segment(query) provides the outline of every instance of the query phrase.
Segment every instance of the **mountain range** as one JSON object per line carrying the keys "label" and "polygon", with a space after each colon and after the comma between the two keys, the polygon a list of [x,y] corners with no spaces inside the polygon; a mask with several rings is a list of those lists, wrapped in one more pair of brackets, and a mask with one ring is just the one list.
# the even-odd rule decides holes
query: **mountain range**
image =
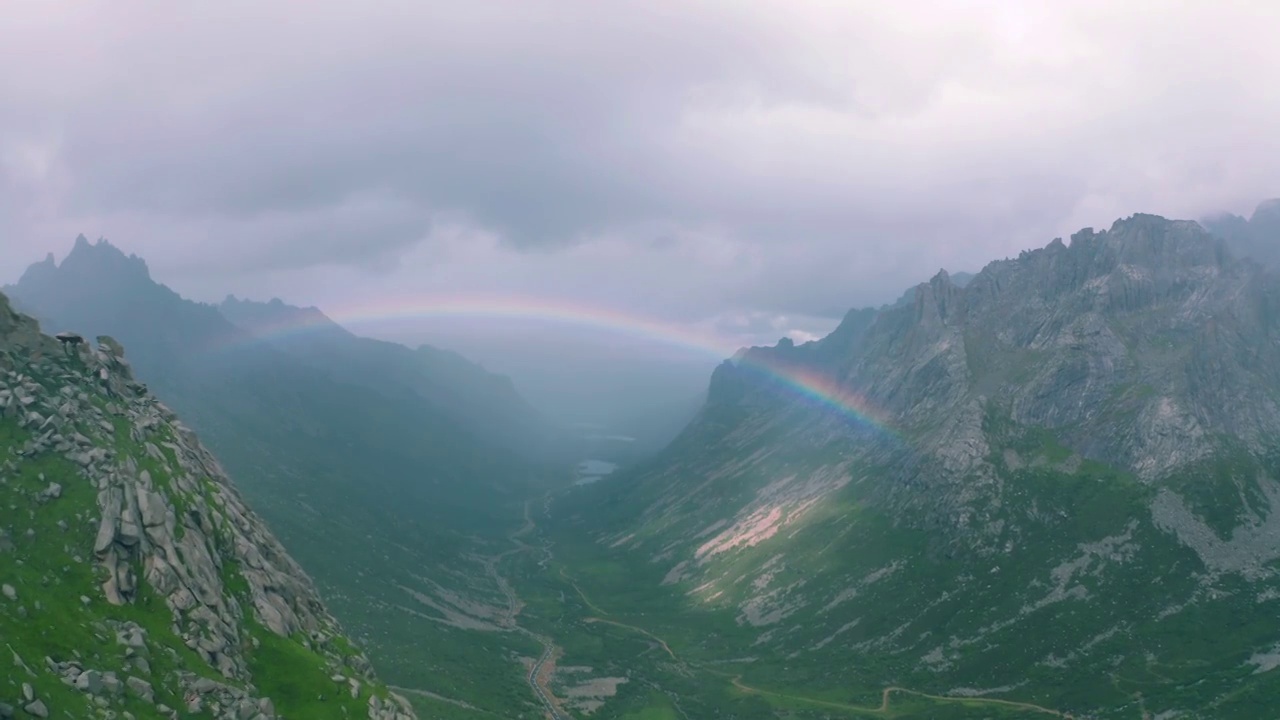
{"label": "mountain range", "polygon": [[492,373],[457,353],[423,344],[414,350],[400,344],[357,336],[334,322],[315,307],[297,308],[276,299],[263,303],[228,296],[216,309],[236,327],[333,378],[362,385],[391,397],[413,395],[490,443],[530,458],[547,456],[560,442],[550,423],[525,401],[509,378]]}
{"label": "mountain range", "polygon": [[733,675],[735,687],[871,710],[897,692],[955,700],[920,717],[967,712],[958,701],[997,698],[1075,717],[1264,717],[1280,689],[1280,632],[1274,620],[1280,595],[1280,277],[1256,260],[1236,258],[1223,240],[1196,223],[1136,214],[1099,233],[1091,229],[986,267],[961,288],[944,271],[912,291],[910,302],[851,314],[821,342],[751,349],[717,368],[699,417],[659,457],[612,481],[584,488],[558,501],[552,525],[557,544],[577,542],[577,587],[616,621],[647,629],[693,666]]}
{"label": "mountain range", "polygon": [[[151,279],[143,261],[80,239],[66,260],[37,263],[9,293],[47,327],[125,338],[134,374],[194,427],[297,563],[383,676],[429,717],[740,718],[902,717],[1266,718],[1280,689],[1280,445],[1280,277],[1268,253],[1280,243],[1271,202],[1247,219],[1216,216],[1199,223],[1138,214],[990,264],[975,274],[941,272],[889,305],[851,310],[823,340],[746,349],[717,367],[692,421],[660,452],[591,484],[575,484],[567,461],[584,446],[563,443],[505,379],[445,350],[409,348],[352,336],[316,309],[227,298],[219,307],[189,302]],[[113,341],[95,357],[120,360]]]}

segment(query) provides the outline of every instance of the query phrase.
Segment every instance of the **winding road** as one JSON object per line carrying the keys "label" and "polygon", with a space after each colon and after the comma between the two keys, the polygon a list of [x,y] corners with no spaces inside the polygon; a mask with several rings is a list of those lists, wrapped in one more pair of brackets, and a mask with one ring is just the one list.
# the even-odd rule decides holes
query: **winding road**
{"label": "winding road", "polygon": [[507,537],[516,547],[499,554],[480,558],[492,580],[506,599],[507,609],[499,624],[534,639],[543,647],[543,652],[533,664],[526,677],[526,681],[544,709],[549,720],[571,720],[561,709],[558,701],[548,687],[550,677],[542,678],[542,671],[558,650],[552,639],[520,626],[517,619],[524,605],[509,582],[498,570],[498,563],[508,556],[526,551],[538,549],[524,542],[520,538],[537,528],[530,512],[531,500],[526,501],[524,508],[525,524]]}
{"label": "winding road", "polygon": [[545,650],[530,670],[527,679],[528,683],[543,705],[552,720],[571,720],[566,716],[561,714],[555,701],[550,697],[539,678],[542,669],[547,660],[554,654],[555,647],[550,640],[546,640]]}

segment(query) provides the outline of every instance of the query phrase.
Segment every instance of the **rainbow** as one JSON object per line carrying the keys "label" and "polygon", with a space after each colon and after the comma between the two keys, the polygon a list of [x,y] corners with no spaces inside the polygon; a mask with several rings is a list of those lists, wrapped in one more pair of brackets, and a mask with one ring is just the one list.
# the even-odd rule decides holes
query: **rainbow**
{"label": "rainbow", "polygon": [[657,344],[692,350],[718,360],[732,359],[736,365],[754,370],[811,402],[834,409],[865,427],[894,434],[886,419],[862,396],[817,373],[756,359],[740,352],[742,348],[738,342],[707,328],[671,323],[606,308],[533,297],[495,297],[450,295],[438,297],[401,298],[374,305],[351,305],[332,313],[311,312],[302,318],[279,324],[257,327],[249,337],[222,344],[221,349],[303,335],[334,323],[348,329],[371,325],[436,318],[478,318],[559,323],[610,332]]}

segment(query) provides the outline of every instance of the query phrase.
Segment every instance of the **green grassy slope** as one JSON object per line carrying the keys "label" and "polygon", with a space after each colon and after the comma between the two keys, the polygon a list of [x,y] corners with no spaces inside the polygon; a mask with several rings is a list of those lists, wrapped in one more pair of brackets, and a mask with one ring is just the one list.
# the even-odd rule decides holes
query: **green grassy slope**
{"label": "green grassy slope", "polygon": [[[618,483],[576,490],[555,504],[561,522],[550,524],[557,553],[585,614],[603,615],[662,637],[688,664],[716,668],[777,701],[793,696],[871,708],[889,686],[958,698],[974,694],[1100,718],[1130,718],[1144,711],[1209,713],[1214,717],[1259,717],[1280,676],[1258,659],[1280,640],[1273,618],[1280,600],[1277,558],[1260,553],[1257,568],[1227,573],[1210,565],[1151,510],[1160,490],[1106,465],[1085,460],[1053,441],[1052,433],[993,421],[988,431],[1001,451],[992,457],[1002,489],[987,520],[1001,528],[995,553],[900,521],[877,508],[866,483],[852,482],[823,496],[821,503],[771,538],[708,558],[691,580],[669,583],[670,547],[697,548],[693,535],[735,514],[736,500],[685,514],[677,510],[638,525],[620,525],[617,520],[663,498],[656,485]],[[1177,493],[1221,545],[1248,531],[1212,529],[1256,526],[1265,537],[1280,464],[1222,450],[1161,486]],[[727,468],[726,487],[759,488],[780,477],[822,475],[843,456],[838,448],[805,453],[809,466],[786,452],[748,466],[734,465],[741,455],[708,447],[707,467]],[[723,691],[724,682],[706,682],[687,697],[705,699]],[[853,477],[889,476],[888,467],[854,467]],[[942,717],[935,707],[919,717]]]}
{"label": "green grassy slope", "polygon": [[[9,669],[0,674],[0,708],[58,718],[118,717],[125,711],[138,718],[168,718],[176,709],[183,717],[392,718],[401,714],[376,712],[389,698],[388,689],[367,672],[368,662],[324,612],[304,576],[272,574],[295,572],[275,545],[256,545],[266,532],[242,505],[235,490],[215,471],[201,478],[193,460],[200,452],[181,428],[94,350],[67,352],[11,311],[0,295],[0,586],[0,636]],[[169,516],[169,532],[149,525],[140,539],[129,539],[128,510],[107,534],[105,499],[121,491],[152,499],[144,519],[158,507]],[[302,621],[283,633],[268,628],[259,611],[266,578]],[[106,589],[109,561],[104,559],[104,547],[125,555],[131,581],[118,586],[119,599]],[[255,562],[253,582],[240,574],[244,562]],[[165,551],[161,542],[174,542],[175,551]]]}

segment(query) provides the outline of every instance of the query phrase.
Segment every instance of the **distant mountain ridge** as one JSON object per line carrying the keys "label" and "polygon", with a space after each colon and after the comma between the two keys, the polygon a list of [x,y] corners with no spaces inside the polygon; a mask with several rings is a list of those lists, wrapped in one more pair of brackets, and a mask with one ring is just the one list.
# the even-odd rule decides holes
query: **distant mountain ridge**
{"label": "distant mountain ridge", "polygon": [[[724,658],[751,657],[740,667],[745,683],[813,696],[894,685],[939,695],[1002,697],[1090,717],[1260,717],[1280,688],[1280,666],[1267,660],[1280,646],[1275,617],[1280,591],[1280,275],[1240,258],[1196,223],[1139,214],[988,266],[961,288],[943,271],[892,307],[850,312],[834,333],[815,343],[752,349],[714,371],[707,403],[690,427],[656,461],[566,499],[558,512],[654,592],[667,587],[673,623],[717,627]],[[800,396],[759,367],[804,374],[865,410],[845,410]]]}
{"label": "distant mountain ridge", "polygon": [[218,306],[219,311],[241,330],[309,365],[348,382],[356,382],[392,396],[409,392],[459,419],[466,427],[498,444],[532,457],[538,456],[557,439],[544,418],[520,396],[510,378],[490,372],[456,352],[423,345],[414,350],[399,344],[356,336],[313,307],[299,308],[275,299],[265,303],[229,297]]}

